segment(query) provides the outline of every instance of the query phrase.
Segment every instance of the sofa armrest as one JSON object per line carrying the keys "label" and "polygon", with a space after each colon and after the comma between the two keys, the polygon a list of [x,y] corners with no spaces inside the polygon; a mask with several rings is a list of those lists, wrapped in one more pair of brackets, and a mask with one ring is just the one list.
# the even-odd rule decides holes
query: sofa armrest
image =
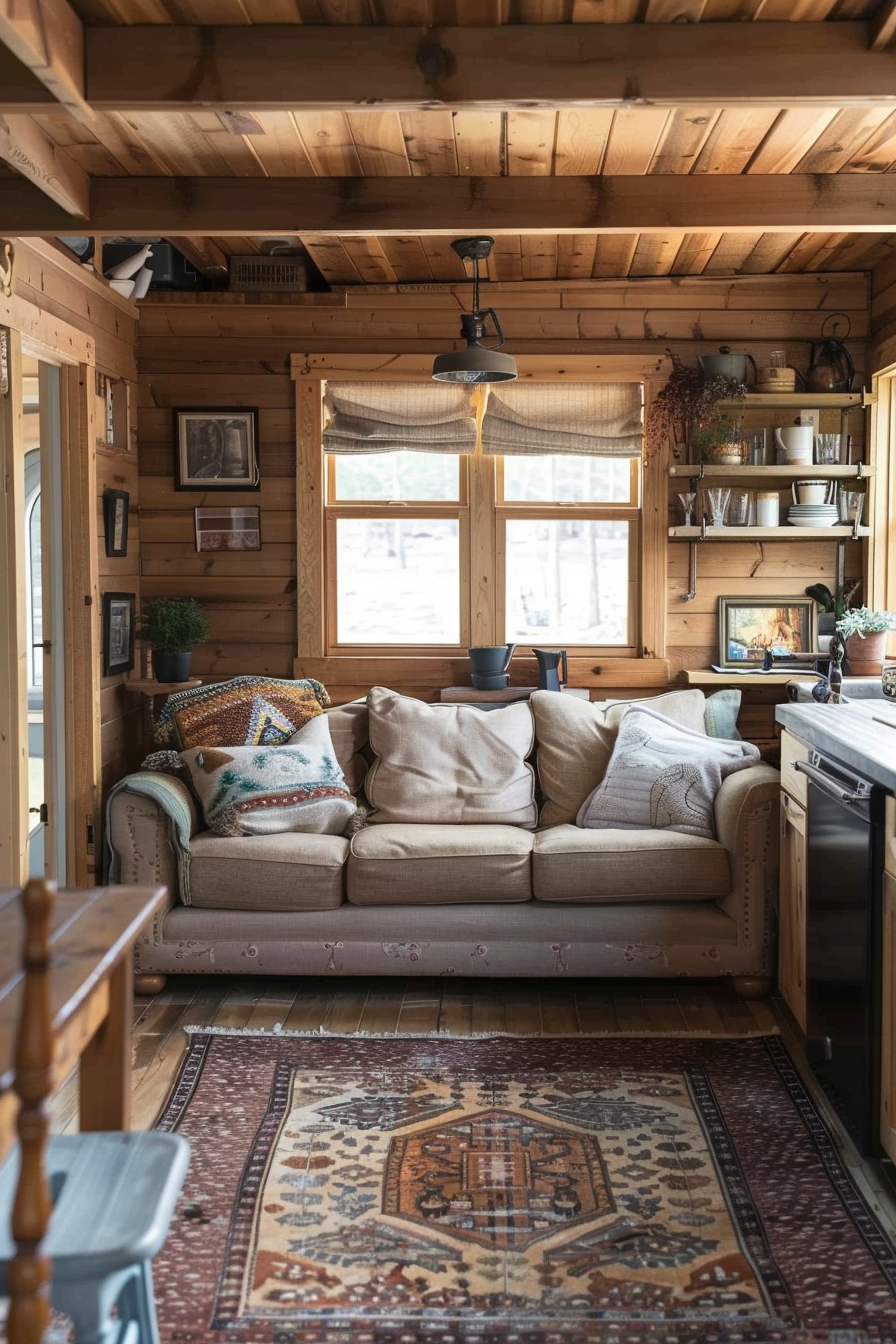
{"label": "sofa armrest", "polygon": [[189,840],[200,828],[196,807],[189,791],[181,781],[169,776],[138,774],[125,778],[113,791],[107,805],[105,836],[109,855],[108,880],[128,885],[167,885],[170,905],[179,901],[189,904]]}
{"label": "sofa armrest", "polygon": [[725,778],[715,800],[715,820],[718,840],[728,850],[732,881],[731,891],[717,903],[737,924],[739,945],[746,947],[762,947],[767,970],[771,964],[770,929],[772,912],[777,904],[780,800],[780,773],[762,762]]}

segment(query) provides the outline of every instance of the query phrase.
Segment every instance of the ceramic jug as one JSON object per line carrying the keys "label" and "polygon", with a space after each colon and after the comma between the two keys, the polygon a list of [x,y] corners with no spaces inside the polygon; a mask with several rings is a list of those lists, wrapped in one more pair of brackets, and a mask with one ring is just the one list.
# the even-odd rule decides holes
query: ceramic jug
{"label": "ceramic jug", "polygon": [[516,648],[516,644],[508,644],[504,646],[479,646],[468,649],[472,672],[479,676],[493,677],[502,675],[507,671]]}
{"label": "ceramic jug", "polygon": [[533,653],[538,661],[539,669],[538,689],[560,691],[562,685],[566,683],[568,678],[566,650],[555,650],[533,649]]}
{"label": "ceramic jug", "polygon": [[814,428],[810,425],[804,426],[791,426],[775,428],[775,442],[783,453],[787,463],[811,465],[813,460]]}

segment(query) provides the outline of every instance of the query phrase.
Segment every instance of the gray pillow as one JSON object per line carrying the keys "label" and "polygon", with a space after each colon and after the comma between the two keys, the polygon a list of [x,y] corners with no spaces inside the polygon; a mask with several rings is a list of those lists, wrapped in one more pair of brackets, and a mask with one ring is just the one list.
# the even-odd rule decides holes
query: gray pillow
{"label": "gray pillow", "polygon": [[583,803],[576,818],[577,826],[592,829],[669,829],[704,838],[715,838],[713,804],[724,777],[754,764],[761,758],[754,744],[711,738],[684,728],[661,715],[635,704],[624,715],[604,778]]}

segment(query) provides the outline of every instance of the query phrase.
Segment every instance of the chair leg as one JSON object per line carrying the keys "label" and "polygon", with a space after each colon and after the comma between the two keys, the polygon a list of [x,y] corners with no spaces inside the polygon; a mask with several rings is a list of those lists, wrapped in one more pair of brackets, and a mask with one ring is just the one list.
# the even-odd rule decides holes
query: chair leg
{"label": "chair leg", "polygon": [[122,1281],[121,1275],[115,1274],[100,1280],[87,1278],[69,1281],[64,1284],[54,1283],[52,1287],[53,1306],[70,1316],[74,1325],[74,1344],[117,1344],[120,1327],[119,1321],[112,1318],[111,1311],[118,1297]]}
{"label": "chair leg", "polygon": [[125,1285],[119,1298],[119,1317],[122,1322],[135,1322],[138,1328],[137,1338],[138,1344],[159,1344],[159,1338],[152,1275],[151,1261],[145,1260],[138,1263],[136,1271]]}

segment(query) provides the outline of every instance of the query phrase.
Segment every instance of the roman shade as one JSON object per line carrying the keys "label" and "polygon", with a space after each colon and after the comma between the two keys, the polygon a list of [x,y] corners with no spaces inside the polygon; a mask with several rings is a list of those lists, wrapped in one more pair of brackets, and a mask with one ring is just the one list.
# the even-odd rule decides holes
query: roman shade
{"label": "roman shade", "polygon": [[503,384],[500,390],[490,389],[482,426],[482,449],[488,455],[531,455],[564,454],[611,457],[640,457],[642,444],[642,388],[640,383],[552,383]]}
{"label": "roman shade", "polygon": [[329,417],[323,433],[324,452],[331,454],[367,454],[406,450],[419,452],[461,454],[475,452],[477,440],[476,410],[468,387],[418,382],[330,382],[327,388],[324,404]]}

